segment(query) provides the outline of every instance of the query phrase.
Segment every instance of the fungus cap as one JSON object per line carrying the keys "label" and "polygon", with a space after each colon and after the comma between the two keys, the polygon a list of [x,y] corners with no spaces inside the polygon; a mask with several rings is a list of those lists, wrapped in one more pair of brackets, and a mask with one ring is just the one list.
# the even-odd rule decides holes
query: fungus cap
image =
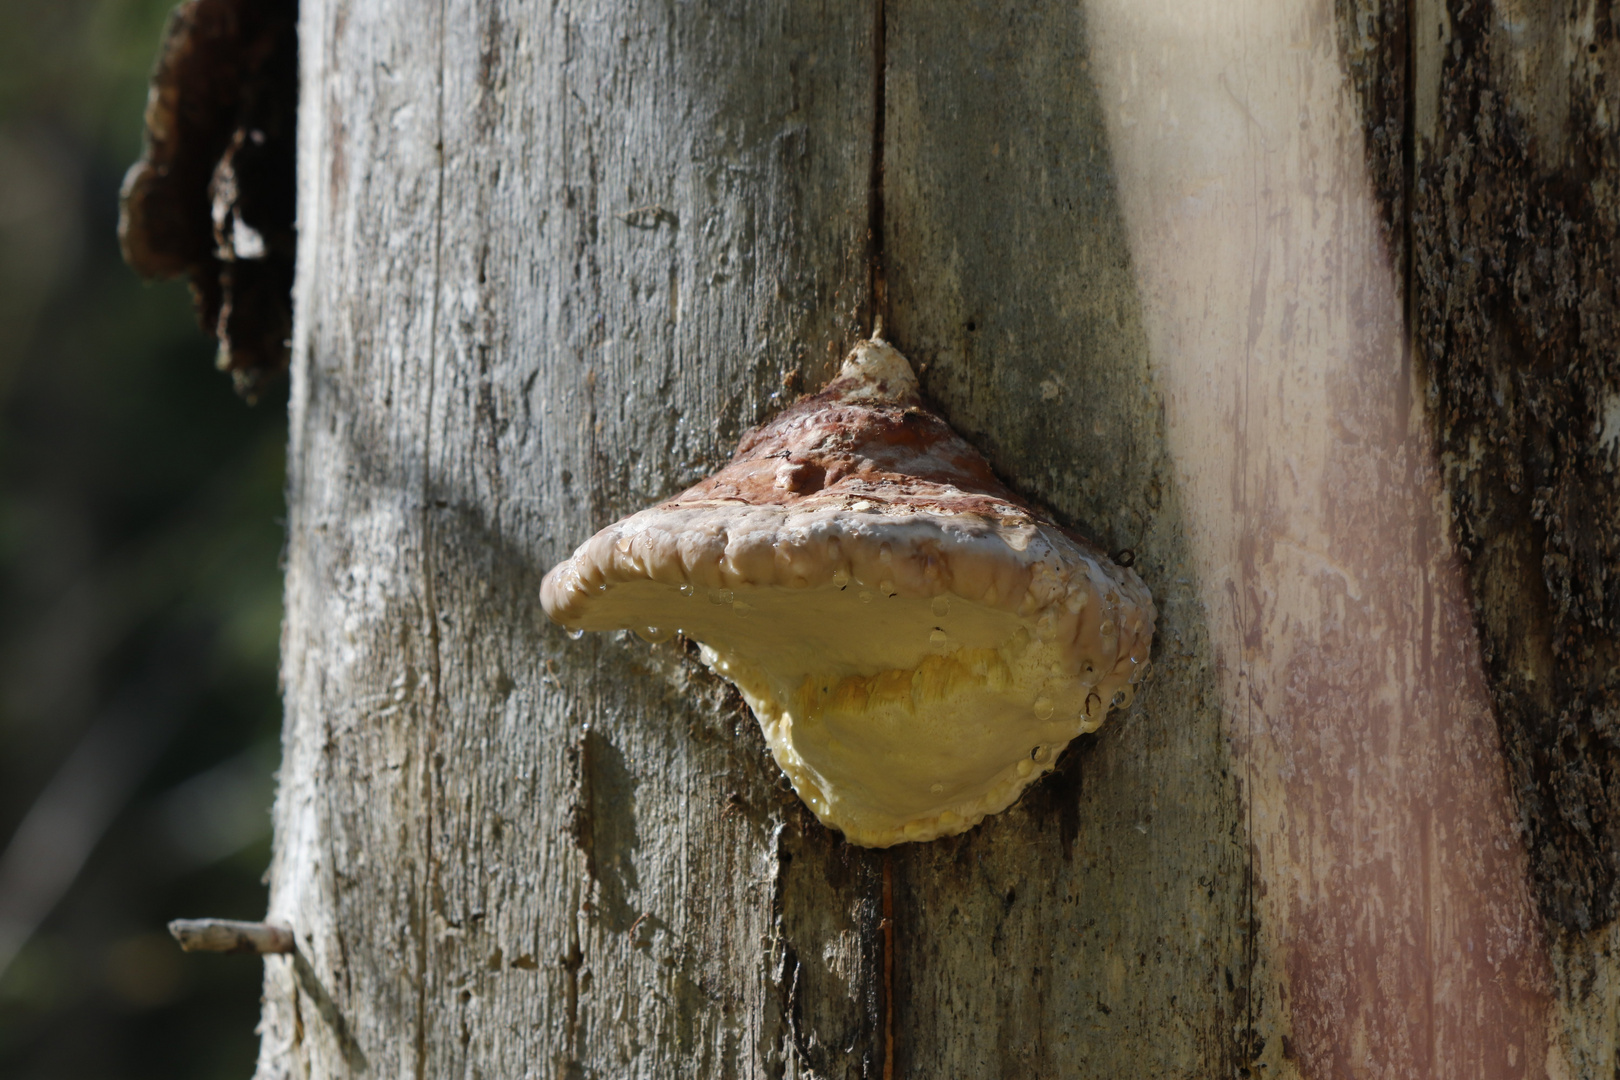
{"label": "fungus cap", "polygon": [[675,498],[604,528],[545,576],[540,596],[555,622],[575,630],[630,629],[655,642],[679,632],[699,643],[705,664],[735,684],[756,715],[775,759],[813,814],[857,845],[877,847],[959,833],[1012,804],[1074,736],[1098,728],[1110,708],[1127,704],[1146,669],[1156,610],[1138,575],[1040,514],[1000,483],[979,454],[922,404],[910,365],[896,349],[877,338],[857,344],[835,380],[745,436],[728,466]]}

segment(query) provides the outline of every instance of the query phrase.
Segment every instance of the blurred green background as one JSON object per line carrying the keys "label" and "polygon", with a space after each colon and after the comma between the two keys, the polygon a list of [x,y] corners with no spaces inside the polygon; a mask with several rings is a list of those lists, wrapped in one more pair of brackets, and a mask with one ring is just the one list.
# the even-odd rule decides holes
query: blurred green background
{"label": "blurred green background", "polygon": [[280,706],[276,675],[281,589],[284,384],[249,408],[212,367],[213,342],[195,326],[184,284],[144,285],[120,261],[116,236],[117,192],[124,169],[138,157],[145,86],[171,0],[5,0],[0,6],[0,1076],[10,1080],[149,1077],[246,1079],[253,1071],[261,964],[256,958],[182,955],[163,929],[177,916],[262,917]]}

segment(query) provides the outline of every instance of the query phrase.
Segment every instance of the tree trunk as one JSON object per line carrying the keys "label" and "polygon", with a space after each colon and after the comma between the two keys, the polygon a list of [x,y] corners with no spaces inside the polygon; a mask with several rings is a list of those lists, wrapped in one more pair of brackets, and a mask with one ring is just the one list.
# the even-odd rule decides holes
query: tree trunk
{"label": "tree trunk", "polygon": [[[1550,220],[1477,195],[1480,116],[1550,125],[1585,156],[1523,154],[1491,175],[1503,194],[1535,177],[1564,216],[1603,238],[1614,213],[1601,65],[1620,61],[1603,9],[1600,51],[1585,51],[1593,22],[1539,15],[1546,69],[1568,77],[1561,97],[1513,74],[1514,23],[1346,0],[1004,2],[956,0],[699,5],[302,0],[300,190],[284,658],[287,713],[270,916],[295,928],[297,954],[268,959],[260,1080],[288,1076],[646,1077],[1597,1076],[1614,1070],[1612,782],[1615,448],[1612,243],[1583,245],[1569,299],[1543,304],[1579,341],[1556,421],[1587,425],[1556,446],[1556,484],[1481,469],[1465,448],[1552,415],[1532,392],[1492,406],[1484,371],[1511,387],[1562,362],[1556,350],[1490,352],[1512,264],[1469,276],[1467,230],[1519,229],[1522,263],[1572,247]],[[1012,809],[962,837],[876,852],[851,847],[816,823],[780,777],[741,699],[676,644],[565,635],[539,611],[539,577],[595,529],[681,489],[724,462],[742,431],[826,376],[877,314],[920,370],[926,392],[1010,482],[1113,551],[1129,548],[1160,609],[1154,677],[1131,710],[1070,747],[1056,772]],[[1515,597],[1548,613],[1539,669],[1511,664]],[[1515,513],[1487,511],[1514,484]]]}

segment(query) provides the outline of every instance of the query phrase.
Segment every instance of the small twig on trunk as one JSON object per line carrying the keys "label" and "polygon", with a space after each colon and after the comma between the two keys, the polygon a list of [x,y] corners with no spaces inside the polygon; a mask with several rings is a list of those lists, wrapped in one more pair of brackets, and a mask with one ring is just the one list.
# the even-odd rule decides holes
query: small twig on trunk
{"label": "small twig on trunk", "polygon": [[169,922],[168,929],[185,952],[254,953],[262,955],[292,953],[295,947],[293,933],[289,928],[258,922],[247,922],[219,919],[180,919]]}

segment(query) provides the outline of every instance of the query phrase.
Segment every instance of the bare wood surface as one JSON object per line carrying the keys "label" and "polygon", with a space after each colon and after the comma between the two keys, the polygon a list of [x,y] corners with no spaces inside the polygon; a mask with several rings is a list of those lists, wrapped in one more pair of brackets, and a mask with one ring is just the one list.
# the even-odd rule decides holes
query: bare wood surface
{"label": "bare wood surface", "polygon": [[1069,748],[1057,773],[1013,810],[960,838],[897,850],[899,1076],[1230,1076],[1252,1056],[1246,961],[1247,853],[1174,472],[1166,455],[1162,420],[1108,148],[1105,118],[1089,69],[1086,12],[1061,5],[888,0],[885,256],[894,337],[926,366],[924,385],[950,420],[979,444],[1002,475],[1113,552],[1129,549],[1161,612],[1152,679],[1130,709]]}
{"label": "bare wood surface", "polygon": [[[303,6],[300,241],[284,671],[288,711],[270,916],[300,928],[296,956],[268,959],[261,1076],[402,1076],[1560,1076],[1612,1072],[1614,989],[1596,929],[1576,942],[1586,994],[1540,916],[1443,498],[1444,468],[1402,325],[1409,260],[1387,134],[1368,142],[1366,116],[1402,116],[1399,80],[1358,98],[1332,3],[1034,3],[737,4],[726,10],[620,2],[531,11],[497,0],[421,6],[307,0]],[[1154,677],[1129,713],[1071,749],[1055,775],[1010,812],[964,837],[880,855],[849,848],[815,824],[780,780],[741,701],[674,645],[564,636],[542,618],[539,575],[585,535],[705,475],[797,385],[817,386],[845,347],[885,310],[894,342],[921,363],[924,389],[1010,482],[1113,551],[1130,548],[1162,611]]]}
{"label": "bare wood surface", "polygon": [[1432,445],[1411,402],[1395,266],[1388,259],[1358,140],[1359,124],[1326,24],[1311,23],[1313,7],[1254,3],[1171,23],[1160,10],[1108,5],[1100,11],[1111,61],[1101,69],[1135,256],[1148,293],[1151,348],[1164,381],[1168,436],[1183,488],[1245,792],[1256,879],[1257,985],[1286,1010],[1268,1043],[1267,1063],[1307,1075],[1506,1076],[1540,1074],[1549,1053],[1543,958],[1456,563],[1445,543]]}
{"label": "bare wood surface", "polygon": [[[541,573],[590,532],[706,473],[774,402],[790,370],[819,380],[864,313],[873,23],[864,6],[739,5],[729,12],[633,3],[519,11],[502,4],[374,5],[304,4],[300,276],[293,399],[285,675],[288,711],[271,913],[297,925],[310,976],[271,960],[259,1076],[388,1076],[733,1076],[870,1074],[878,1003],[876,857],[844,847],[798,811],[739,701],[665,645],[568,637],[545,621],[536,598]],[[348,1036],[308,1007],[312,980]]]}

